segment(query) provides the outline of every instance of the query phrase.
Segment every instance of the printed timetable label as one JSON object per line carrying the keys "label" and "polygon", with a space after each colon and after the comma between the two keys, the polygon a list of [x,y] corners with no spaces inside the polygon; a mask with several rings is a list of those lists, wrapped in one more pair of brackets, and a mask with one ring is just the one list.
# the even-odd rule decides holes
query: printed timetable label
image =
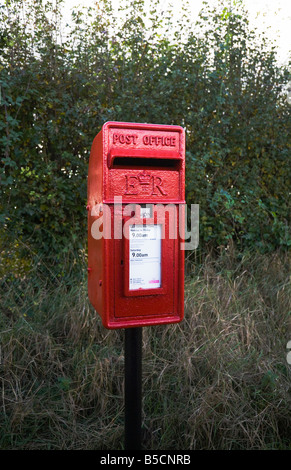
{"label": "printed timetable label", "polygon": [[129,225],[129,254],[130,258],[129,267],[129,290],[144,289],[153,289],[161,287],[161,225],[148,224],[150,225]]}

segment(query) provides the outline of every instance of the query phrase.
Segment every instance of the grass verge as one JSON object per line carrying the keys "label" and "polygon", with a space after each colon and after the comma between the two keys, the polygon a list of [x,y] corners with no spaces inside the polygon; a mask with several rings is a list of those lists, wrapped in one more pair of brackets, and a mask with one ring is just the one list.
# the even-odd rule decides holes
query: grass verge
{"label": "grass verge", "polygon": [[[143,447],[148,450],[233,449],[291,449],[291,368],[286,359],[286,344],[291,339],[290,266],[287,254],[257,255],[245,253],[239,260],[232,252],[216,258],[209,256],[186,277],[185,294],[185,319],[178,325],[148,327],[143,329]],[[100,319],[88,302],[85,263],[78,261],[78,269],[65,276],[57,276],[41,262],[30,265],[30,270],[19,276],[1,276],[0,342],[1,352],[0,377],[1,382],[0,449],[123,449],[124,415],[123,393],[124,381],[123,330],[108,331],[102,327]]]}

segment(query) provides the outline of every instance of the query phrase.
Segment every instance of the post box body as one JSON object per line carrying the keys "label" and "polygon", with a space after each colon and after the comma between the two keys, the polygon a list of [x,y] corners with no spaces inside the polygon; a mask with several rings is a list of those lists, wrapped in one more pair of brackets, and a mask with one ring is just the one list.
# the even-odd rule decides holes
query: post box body
{"label": "post box body", "polygon": [[89,163],[88,184],[88,294],[91,303],[100,316],[105,327],[111,329],[181,322],[184,314],[184,252],[181,248],[185,225],[183,208],[185,203],[185,136],[183,128],[175,126],[117,122],[106,122],[92,143]]}

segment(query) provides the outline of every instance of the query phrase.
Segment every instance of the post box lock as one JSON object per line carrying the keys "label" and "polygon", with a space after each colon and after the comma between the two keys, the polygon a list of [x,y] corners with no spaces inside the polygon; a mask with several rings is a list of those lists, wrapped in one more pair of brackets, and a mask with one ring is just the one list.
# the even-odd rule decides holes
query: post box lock
{"label": "post box lock", "polygon": [[101,317],[103,324],[106,328],[123,328],[180,322],[184,314],[184,252],[180,248],[180,242],[183,238],[184,221],[178,206],[185,204],[185,137],[184,130],[178,126],[115,122],[106,122],[93,141],[89,162],[88,185],[88,263],[91,269],[88,273],[88,292],[90,301]]}

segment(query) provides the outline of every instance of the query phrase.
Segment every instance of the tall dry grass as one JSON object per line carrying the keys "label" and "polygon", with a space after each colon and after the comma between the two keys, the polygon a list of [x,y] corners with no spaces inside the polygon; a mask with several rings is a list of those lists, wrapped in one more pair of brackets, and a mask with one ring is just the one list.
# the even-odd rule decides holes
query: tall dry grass
{"label": "tall dry grass", "polygon": [[[143,328],[143,445],[145,449],[179,450],[200,449],[291,449],[291,368],[286,359],[286,344],[291,339],[290,266],[287,254],[258,255],[245,254],[239,258],[232,251],[217,258],[208,256],[202,265],[190,264],[190,273],[186,275],[185,298],[185,318],[181,324]],[[41,263],[34,265],[27,274],[16,278],[1,277],[0,345],[1,349],[0,382],[1,386],[0,449],[122,449],[124,427],[124,381],[123,330],[109,331],[103,328],[99,317],[89,304],[87,296],[85,263],[79,265],[79,275],[74,272],[67,276],[57,277]]]}

